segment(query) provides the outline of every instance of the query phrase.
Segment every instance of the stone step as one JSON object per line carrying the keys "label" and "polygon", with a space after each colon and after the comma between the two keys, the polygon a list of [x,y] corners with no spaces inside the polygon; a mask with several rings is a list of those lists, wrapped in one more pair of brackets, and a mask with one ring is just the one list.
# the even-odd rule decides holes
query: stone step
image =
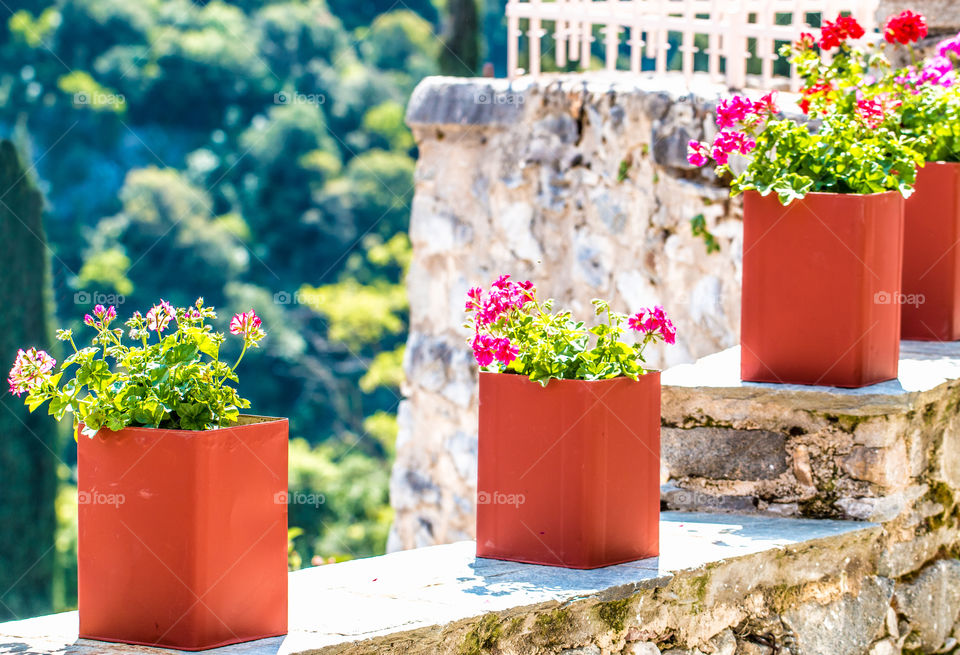
{"label": "stone step", "polygon": [[689,510],[765,511],[782,515],[882,521],[944,521],[956,509],[952,490],[960,489],[960,382],[960,343],[902,342],[898,379],[858,389],[743,382],[739,381],[739,346],[663,372],[662,500],[667,508]]}

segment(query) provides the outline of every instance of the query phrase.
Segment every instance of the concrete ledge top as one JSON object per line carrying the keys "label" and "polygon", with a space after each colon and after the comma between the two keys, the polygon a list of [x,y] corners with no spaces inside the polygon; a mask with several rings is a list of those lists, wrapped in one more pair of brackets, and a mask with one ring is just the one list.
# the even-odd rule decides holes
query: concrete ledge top
{"label": "concrete ledge top", "polygon": [[[666,585],[675,574],[712,564],[822,540],[831,540],[856,533],[880,530],[875,524],[825,520],[809,520],[751,516],[664,512],[661,521],[661,557],[594,570],[584,571],[475,558],[475,542],[460,542],[302,570],[290,574],[290,633],[284,638],[269,639],[217,649],[212,652],[224,655],[290,655],[334,649],[339,645],[439,626],[493,612],[592,598],[604,601],[627,597],[636,590]],[[77,639],[77,612],[66,613],[0,624],[0,653],[67,653],[80,655],[178,652]]]}
{"label": "concrete ledge top", "polygon": [[903,341],[901,347],[898,378],[866,387],[851,389],[824,386],[744,382],[740,380],[740,347],[736,346],[705,357],[692,364],[679,365],[662,372],[662,380],[665,396],[695,389],[698,394],[735,399],[757,399],[765,397],[792,400],[791,405],[801,405],[818,410],[835,410],[856,409],[858,413],[888,412],[892,409],[910,409],[914,404],[918,396],[960,379],[960,342],[939,343],[935,342]]}

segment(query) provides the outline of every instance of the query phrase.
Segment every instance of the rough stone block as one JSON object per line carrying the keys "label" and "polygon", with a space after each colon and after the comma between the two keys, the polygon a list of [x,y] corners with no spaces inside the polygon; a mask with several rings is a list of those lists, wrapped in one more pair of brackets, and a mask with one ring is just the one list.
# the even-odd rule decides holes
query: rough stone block
{"label": "rough stone block", "polygon": [[837,600],[826,604],[814,602],[806,603],[785,613],[783,617],[785,625],[794,633],[797,647],[796,655],[862,655],[881,634],[884,628],[886,612],[893,594],[894,584],[890,579],[870,577],[864,580],[859,594],[848,594]]}
{"label": "rough stone block", "polygon": [[896,608],[906,620],[910,631],[916,634],[921,648],[928,653],[938,652],[948,638],[960,612],[960,561],[952,559],[936,561],[926,568],[911,582],[898,584],[895,593]]}
{"label": "rough stone block", "polygon": [[661,447],[663,460],[672,478],[696,477],[729,480],[764,480],[775,479],[787,471],[786,437],[783,433],[761,430],[735,430],[711,427],[683,429],[665,427],[662,431]]}

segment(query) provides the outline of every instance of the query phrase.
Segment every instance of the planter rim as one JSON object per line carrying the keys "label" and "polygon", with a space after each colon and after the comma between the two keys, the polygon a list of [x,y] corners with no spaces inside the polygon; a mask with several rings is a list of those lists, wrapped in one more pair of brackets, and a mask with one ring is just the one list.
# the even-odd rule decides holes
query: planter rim
{"label": "planter rim", "polygon": [[[637,380],[633,380],[626,376],[620,376],[597,380],[561,379],[554,378],[549,381],[548,386],[557,383],[575,383],[590,384],[607,383],[619,380],[627,380],[631,382],[639,382],[652,374],[659,375],[662,371],[658,369],[647,369],[647,373]],[[480,375],[487,376],[510,376],[539,384],[538,382],[530,380],[528,376],[515,373],[510,373],[490,371],[480,371]]]}
{"label": "planter rim", "polygon": [[[115,433],[127,432],[128,431],[154,433],[171,432],[179,434],[214,434],[232,428],[240,428],[265,424],[273,424],[283,422],[288,422],[288,419],[283,417],[274,417],[255,415],[249,415],[241,414],[240,419],[246,418],[257,419],[249,423],[239,423],[232,425],[210,430],[186,430],[174,428],[158,428],[139,426],[127,426],[118,431],[109,430],[109,428],[102,428],[98,431],[98,435],[102,432],[107,431]],[[77,435],[80,435],[80,428],[78,425]],[[84,425],[81,421],[80,426]]]}
{"label": "planter rim", "polygon": [[936,160],[926,162],[923,167],[918,167],[918,170],[922,170],[924,167],[933,165],[940,166],[960,166],[960,162],[946,161]]}
{"label": "planter rim", "polygon": [[[893,194],[903,197],[899,191],[892,190],[867,194],[844,193],[832,192],[807,192],[804,197],[793,202],[801,202],[805,199],[810,197],[839,198],[875,198]],[[749,194],[755,194],[763,198],[771,197],[777,195],[772,191],[765,195],[754,189],[749,189],[744,191],[744,195]]]}

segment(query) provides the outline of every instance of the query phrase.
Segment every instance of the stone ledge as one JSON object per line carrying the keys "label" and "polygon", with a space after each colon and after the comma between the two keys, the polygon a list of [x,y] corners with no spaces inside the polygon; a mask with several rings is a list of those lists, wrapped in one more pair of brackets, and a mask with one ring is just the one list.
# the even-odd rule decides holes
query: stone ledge
{"label": "stone ledge", "polygon": [[[474,542],[462,542],[298,571],[290,575],[290,634],[284,639],[270,639],[215,650],[222,655],[288,655],[312,653],[444,653],[472,652],[463,648],[494,614],[499,622],[509,617],[519,640],[528,628],[533,631],[558,608],[569,608],[569,634],[557,633],[558,643],[609,639],[610,627],[596,622],[581,624],[579,614],[599,613],[601,619],[617,609],[614,623],[623,631],[630,618],[619,614],[622,600],[650,592],[661,613],[676,625],[663,628],[688,634],[691,640],[710,636],[711,622],[702,622],[709,604],[743,606],[745,596],[763,589],[780,589],[874,566],[879,528],[870,524],[745,516],[665,513],[661,519],[661,557],[590,571],[580,571],[476,558]],[[0,653],[69,653],[79,655],[173,652],[77,639],[77,614],[72,612],[0,625]]]}
{"label": "stone ledge", "polygon": [[658,96],[664,106],[689,98],[695,98],[699,101],[713,101],[730,91],[726,87],[696,76],[689,84],[681,74],[673,75],[636,74],[625,72],[592,72],[588,74],[559,74],[545,75],[538,78],[524,77],[511,81],[505,79],[483,78],[429,77],[420,82],[412,94],[407,108],[406,121],[412,127],[472,126],[504,127],[520,122],[524,115],[525,106],[548,93],[595,95],[596,96],[625,94]]}
{"label": "stone ledge", "polygon": [[944,385],[960,381],[960,343],[945,343],[902,341],[898,379],[855,389],[822,386],[744,382],[740,380],[740,347],[736,346],[700,359],[694,363],[676,366],[663,372],[664,400],[675,410],[692,393],[699,397],[736,402],[744,400],[758,401],[770,399],[778,403],[787,403],[792,408],[826,412],[830,411],[859,416],[880,415],[895,411],[912,409],[927,393],[943,391]]}

